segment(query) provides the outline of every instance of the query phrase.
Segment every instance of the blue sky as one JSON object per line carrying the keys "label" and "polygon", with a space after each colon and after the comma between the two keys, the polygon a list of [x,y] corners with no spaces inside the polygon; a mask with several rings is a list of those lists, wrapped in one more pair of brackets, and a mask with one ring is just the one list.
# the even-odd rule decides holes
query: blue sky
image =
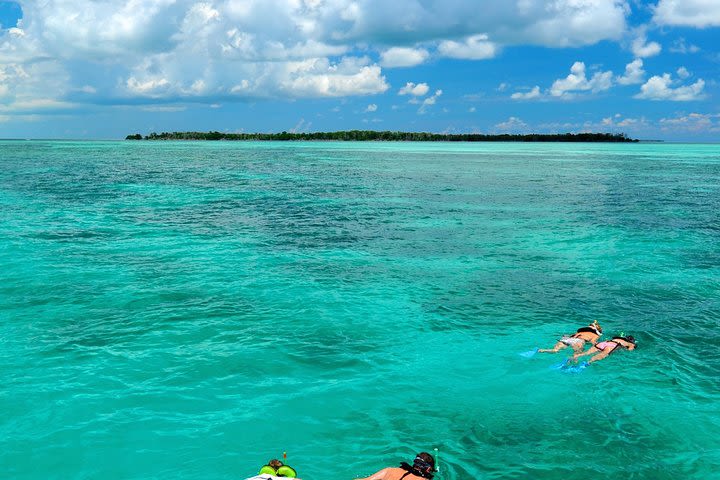
{"label": "blue sky", "polygon": [[501,2],[478,0],[247,0],[21,0],[0,2],[0,138],[124,138],[125,134],[185,130],[242,132],[319,131],[358,129],[448,132],[508,133],[601,131],[624,132],[636,138],[675,141],[716,141],[720,140],[720,0],[518,0]]}

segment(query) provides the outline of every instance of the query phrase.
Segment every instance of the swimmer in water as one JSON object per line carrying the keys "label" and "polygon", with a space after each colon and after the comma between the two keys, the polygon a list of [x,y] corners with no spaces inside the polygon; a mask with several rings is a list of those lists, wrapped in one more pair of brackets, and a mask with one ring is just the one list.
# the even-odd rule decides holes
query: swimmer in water
{"label": "swimmer in water", "polygon": [[379,471],[372,475],[358,480],[432,480],[435,472],[435,460],[429,453],[421,452],[416,457],[412,465],[402,462],[400,467],[394,468],[390,467]]}
{"label": "swimmer in water", "polygon": [[589,364],[606,358],[615,351],[624,349],[632,351],[636,348],[636,341],[633,336],[617,336],[608,341],[599,342],[585,352],[578,352],[571,358],[575,363],[581,356],[594,355],[586,362]]}
{"label": "swimmer in water", "polygon": [[539,349],[538,353],[556,353],[560,350],[564,349],[568,347],[572,347],[576,355],[582,352],[586,342],[590,342],[594,346],[602,334],[602,328],[596,320],[588,326],[579,328],[574,335],[565,335],[560,339],[558,341],[552,349]]}

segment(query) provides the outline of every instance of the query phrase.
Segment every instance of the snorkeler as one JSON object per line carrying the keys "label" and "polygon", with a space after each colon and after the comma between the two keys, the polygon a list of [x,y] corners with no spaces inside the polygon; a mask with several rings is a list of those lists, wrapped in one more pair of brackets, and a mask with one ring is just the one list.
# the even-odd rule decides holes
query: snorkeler
{"label": "snorkeler", "polygon": [[572,347],[576,354],[581,353],[587,341],[594,345],[602,334],[602,328],[595,319],[591,324],[586,327],[580,327],[574,335],[564,335],[555,345],[552,349],[539,349],[538,352],[543,353],[556,353],[560,350],[564,349],[568,347]]}
{"label": "snorkeler", "polygon": [[571,359],[576,362],[579,357],[590,355],[594,355],[587,361],[585,365],[604,359],[614,352],[619,349],[634,350],[636,347],[636,341],[633,336],[616,336],[609,341],[605,341],[598,343],[585,352],[577,352]]}
{"label": "snorkeler", "polygon": [[396,468],[391,467],[383,469],[368,477],[355,480],[420,480],[425,479],[430,480],[433,478],[435,470],[435,460],[431,455],[425,452],[421,452],[416,456],[412,466],[405,462],[401,463],[400,467]]}
{"label": "snorkeler", "polygon": [[286,465],[281,461],[277,459],[271,459],[266,465],[261,468],[258,475],[246,480],[275,480],[285,478],[292,478],[297,480],[297,471],[288,465]]}

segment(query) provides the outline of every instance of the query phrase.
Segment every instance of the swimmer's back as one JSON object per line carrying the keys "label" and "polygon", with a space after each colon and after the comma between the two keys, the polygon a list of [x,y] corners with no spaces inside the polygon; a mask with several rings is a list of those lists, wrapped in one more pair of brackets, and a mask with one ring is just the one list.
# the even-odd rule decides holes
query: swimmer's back
{"label": "swimmer's back", "polygon": [[417,476],[401,468],[394,468],[386,468],[370,476],[363,479],[357,479],[360,480],[426,480],[422,478],[424,477]]}

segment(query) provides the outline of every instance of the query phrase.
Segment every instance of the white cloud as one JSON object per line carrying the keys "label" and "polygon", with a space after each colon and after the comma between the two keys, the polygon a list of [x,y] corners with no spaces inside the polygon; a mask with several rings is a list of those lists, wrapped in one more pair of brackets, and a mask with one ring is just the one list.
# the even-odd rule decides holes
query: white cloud
{"label": "white cloud", "polygon": [[519,118],[512,116],[505,121],[495,125],[495,129],[501,131],[505,132],[514,131],[512,132],[524,131],[527,129],[528,125],[523,121]]}
{"label": "white cloud", "polygon": [[0,104],[0,112],[5,113],[24,113],[45,112],[49,112],[61,110],[71,110],[77,106],[73,103],[61,101],[51,98],[34,98],[15,102],[11,105],[7,106]]}
{"label": "white cloud", "polygon": [[438,51],[441,55],[452,58],[477,60],[493,58],[495,56],[498,49],[497,45],[492,42],[488,41],[488,37],[485,33],[468,37],[462,42],[447,40],[440,42],[438,47]]}
{"label": "white cloud", "polygon": [[643,60],[639,58],[634,60],[630,63],[626,65],[625,71],[624,75],[617,78],[617,82],[622,85],[626,85],[639,84],[644,82],[645,72],[643,68]]}
{"label": "white cloud", "polygon": [[309,60],[300,62],[291,62],[286,65],[285,79],[280,84],[280,91],[290,97],[336,97],[356,95],[366,95],[382,93],[389,88],[379,66],[361,66],[362,62],[353,58],[345,58],[338,64],[332,64],[326,59]]}
{"label": "white cloud", "polygon": [[407,82],[405,86],[400,89],[398,93],[400,95],[410,95],[418,97],[426,95],[429,91],[429,87],[427,83],[422,83],[416,84],[411,82]]}
{"label": "white cloud", "polygon": [[640,127],[647,127],[647,121],[644,117],[638,118],[622,118],[623,115],[617,114],[613,117],[604,118],[599,125],[600,129],[607,128],[627,128],[631,130],[636,129]]}
{"label": "white cloud", "polygon": [[713,0],[660,0],[654,10],[654,14],[653,18],[654,22],[660,25],[682,26],[699,28],[714,27],[720,26],[720,2]]}
{"label": "white cloud", "polygon": [[484,34],[501,44],[530,44],[557,47],[590,45],[603,40],[619,40],[626,31],[626,18],[630,12],[626,0],[554,0],[550,2],[538,0],[523,0],[519,2],[491,2],[453,1],[447,2],[408,0],[396,0],[389,2],[381,0],[366,0],[360,1],[337,0],[326,2],[323,7],[323,27],[339,40],[366,41],[383,43],[390,39],[396,44],[416,44],[423,41],[450,40]]}
{"label": "white cloud", "polygon": [[[537,45],[555,47],[590,45],[605,40],[619,40],[627,30],[628,6],[626,0],[523,0],[519,2],[489,2],[479,9],[477,2],[461,1],[440,3],[415,0],[360,0],[73,0],[18,0],[23,10],[23,20],[0,37],[0,66],[19,65],[29,76],[0,82],[4,102],[21,102],[48,97],[48,91],[59,102],[71,96],[78,101],[127,102],[128,98],[143,99],[152,104],[159,98],[169,101],[200,97],[211,102],[221,98],[264,98],[336,97],[381,93],[389,88],[380,67],[421,64],[431,56],[426,49],[402,46],[437,45],[439,55],[468,59],[492,58],[505,45]],[[382,51],[378,64],[357,56],[359,51]],[[93,95],[78,95],[89,82],[96,91]]]}
{"label": "white cloud", "polygon": [[231,87],[230,92],[236,94],[241,93],[250,89],[250,82],[246,79],[242,79],[239,83]]}
{"label": "white cloud", "polygon": [[672,87],[673,83],[675,83],[672,79],[670,74],[666,73],[661,76],[652,76],[646,83],[641,86],[641,91],[633,98],[655,100],[686,101],[700,100],[704,98],[703,91],[705,83],[701,78],[692,85]]}
{"label": "white cloud", "polygon": [[443,90],[437,89],[433,95],[424,99],[418,111],[419,114],[424,114],[429,106],[435,105],[438,98],[443,94]]}
{"label": "white cloud", "polygon": [[688,54],[689,53],[696,53],[700,51],[700,48],[693,44],[687,44],[685,39],[681,37],[681,38],[675,40],[669,50],[674,53]]}
{"label": "white cloud", "polygon": [[603,91],[612,87],[612,71],[600,72],[595,73],[591,79],[587,79],[585,71],[585,64],[582,62],[575,62],[571,68],[571,72],[566,78],[556,80],[553,84],[550,90],[551,95],[557,97],[562,97],[571,96],[573,92],[582,91],[592,91],[593,93]]}
{"label": "white cloud", "polygon": [[294,127],[289,130],[292,133],[300,133],[309,131],[310,128],[312,124],[312,122],[306,122],[304,118],[300,118],[300,119]]}
{"label": "white cloud", "polygon": [[510,98],[517,100],[528,100],[538,98],[541,96],[540,90],[540,86],[534,86],[530,91],[526,92],[517,92],[512,94]]}
{"label": "white cloud", "polygon": [[170,85],[169,81],[164,78],[151,78],[143,81],[139,80],[134,77],[130,77],[126,82],[128,90],[132,93],[151,96],[158,93],[158,92],[167,90]]}
{"label": "white cloud", "polygon": [[476,112],[476,107],[470,107],[468,110],[469,113],[473,113]]}
{"label": "white cloud", "polygon": [[185,106],[159,105],[149,105],[147,106],[141,107],[141,110],[149,112],[162,113],[172,113],[184,111],[188,108]]}
{"label": "white cloud", "polygon": [[683,66],[677,69],[677,73],[680,79],[687,79],[691,75],[689,71]]}
{"label": "white cloud", "polygon": [[369,113],[376,112],[378,108],[376,104],[369,104],[364,111],[365,113]]}
{"label": "white cloud", "polygon": [[397,47],[393,47],[381,53],[381,57],[380,66],[391,68],[398,67],[412,67],[424,63],[429,57],[429,52],[424,49],[420,49]]}
{"label": "white cloud", "polygon": [[661,130],[673,132],[682,131],[697,133],[715,133],[720,132],[720,114],[711,114],[692,113],[672,118],[662,118],[660,121]]}
{"label": "white cloud", "polygon": [[627,118],[617,122],[617,126],[620,127],[635,127],[640,124],[643,123],[643,119]]}
{"label": "white cloud", "polygon": [[510,86],[510,84],[505,82],[503,82],[497,86],[497,91],[502,92],[506,91]]}
{"label": "white cloud", "polygon": [[644,32],[641,30],[633,41],[631,49],[636,58],[646,58],[658,55],[661,52],[662,48],[660,44],[656,42],[648,42]]}

